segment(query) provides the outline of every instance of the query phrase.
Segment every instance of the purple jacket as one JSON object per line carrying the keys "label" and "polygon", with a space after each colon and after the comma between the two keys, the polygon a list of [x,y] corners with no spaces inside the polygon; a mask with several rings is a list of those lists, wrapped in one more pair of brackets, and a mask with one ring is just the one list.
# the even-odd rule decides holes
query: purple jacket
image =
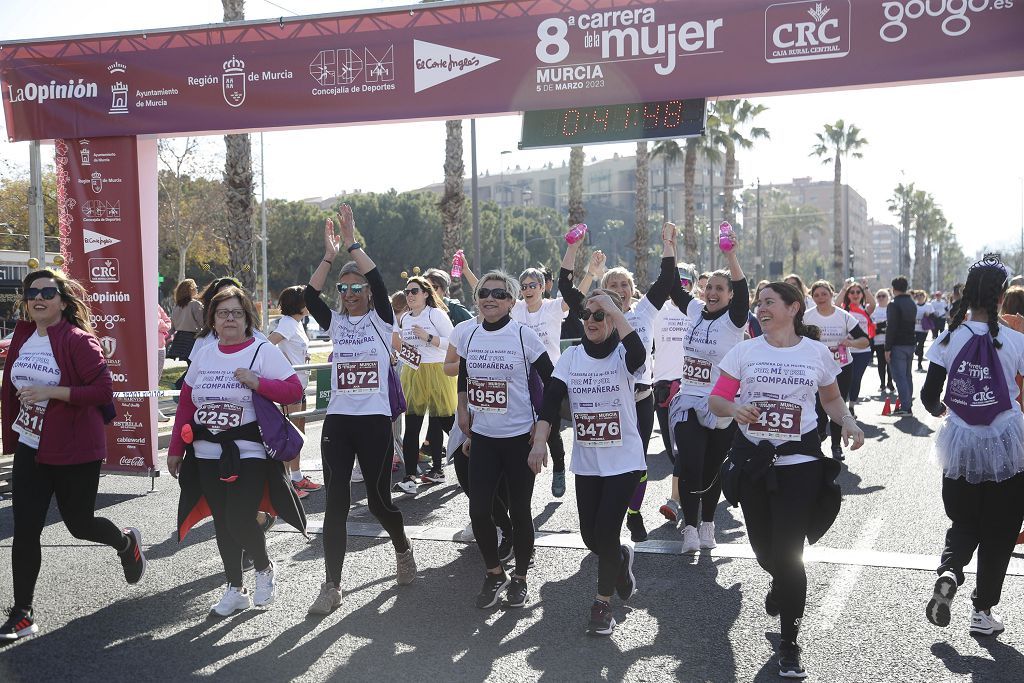
{"label": "purple jacket", "polygon": [[[70,401],[50,400],[45,413],[44,425],[36,458],[38,463],[53,465],[80,464],[105,459],[106,453],[105,416],[112,417],[112,380],[99,341],[95,336],[63,320],[47,329],[57,366],[61,372],[60,386],[70,387]],[[34,323],[22,321],[17,323],[11,343],[0,389],[0,407],[4,454],[13,453],[19,436],[12,428],[21,406],[11,379],[11,370],[25,342],[37,329]]]}

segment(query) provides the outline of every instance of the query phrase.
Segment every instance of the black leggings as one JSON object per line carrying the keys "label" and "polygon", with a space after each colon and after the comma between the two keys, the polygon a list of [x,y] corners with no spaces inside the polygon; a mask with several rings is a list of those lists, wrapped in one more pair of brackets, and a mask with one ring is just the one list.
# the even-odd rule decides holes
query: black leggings
{"label": "black leggings", "polygon": [[552,425],[547,443],[552,460],[554,472],[565,472],[565,451],[560,432],[561,422],[559,419],[559,424]]}
{"label": "black leggings", "polygon": [[388,533],[397,552],[403,552],[409,548],[402,514],[391,500],[391,457],[392,427],[390,417],[382,415],[350,415],[328,414],[325,419],[322,431],[321,452],[326,490],[326,507],[323,526],[323,538],[327,580],[339,587],[346,552],[347,540],[347,522],[351,501],[351,477],[354,463],[357,458],[365,480],[368,508]]}
{"label": "black leggings", "polygon": [[654,387],[655,411],[665,451],[671,462],[675,463],[675,454],[673,448],[674,441],[670,423],[670,414],[668,406],[662,407],[661,404],[666,401],[671,390],[672,381],[666,380],[662,380],[655,383]]}
{"label": "black leggings", "polygon": [[623,557],[620,537],[623,519],[629,502],[643,472],[634,471],[617,475],[604,477],[597,476],[575,475],[575,487],[581,536],[588,549],[598,556],[598,595],[612,596],[622,565]]}
{"label": "black leggings", "polygon": [[690,409],[687,414],[687,419],[677,424],[675,428],[676,443],[680,444],[680,453],[676,460],[674,473],[679,479],[679,489],[685,525],[697,527],[699,511],[702,522],[713,522],[716,510],[721,494],[720,468],[730,448],[736,428],[734,421],[725,429],[708,429],[700,424],[694,410]]}
{"label": "black leggings", "polygon": [[893,382],[890,368],[885,358],[885,350],[884,345],[875,345],[873,348],[875,356],[880,383],[880,387],[884,387],[891,386]]}
{"label": "black leggings", "polygon": [[515,575],[526,577],[534,546],[534,531],[531,507],[535,476],[527,462],[530,449],[529,434],[505,438],[491,438],[473,433],[472,438],[469,474],[470,482],[470,514],[475,538],[487,568],[499,568],[498,546],[493,511],[493,502],[504,478],[509,494],[509,514],[513,529],[512,535],[515,558]]}
{"label": "black leggings", "polygon": [[915,332],[915,338],[916,346],[915,351],[917,358],[918,366],[922,365],[924,356],[924,345],[928,335],[928,331],[924,331],[920,332]]}
{"label": "black leggings", "polygon": [[[841,444],[842,425],[831,421],[824,409],[820,399],[820,395],[816,395],[817,431],[823,443],[827,437],[831,434],[831,443],[833,447]],[[850,384],[852,377],[852,362],[843,367],[836,379],[841,396],[844,402],[848,401]]]}
{"label": "black leggings", "polygon": [[[495,526],[502,530],[504,537],[512,538],[512,523],[509,516],[508,507],[509,494],[507,484],[502,477],[492,503],[492,516]],[[453,464],[457,479],[465,494],[470,496],[470,483],[469,478],[470,460],[460,447],[453,456]]]}
{"label": "black leggings", "polygon": [[26,609],[32,608],[35,587],[41,565],[41,548],[40,539],[51,500],[55,495],[61,516],[68,530],[75,538],[110,546],[119,551],[126,549],[126,536],[108,519],[94,516],[101,461],[70,465],[49,465],[36,463],[37,450],[19,443],[15,451],[12,478],[14,531],[12,553],[12,565],[14,606]]}
{"label": "black leggings", "polygon": [[[419,436],[422,426],[424,416],[406,412],[404,422],[403,448],[406,476],[415,476],[418,471],[420,441]],[[428,419],[427,435],[433,468],[442,470],[444,463],[443,437],[442,432],[446,433],[450,432],[454,423],[454,416],[437,416],[431,415]]]}
{"label": "black leggings", "polygon": [[197,459],[200,489],[210,508],[213,519],[217,544],[229,586],[242,588],[242,559],[243,549],[253,561],[256,570],[263,571],[271,564],[267,553],[265,536],[256,519],[259,505],[263,497],[267,481],[267,461],[261,458],[244,458],[239,460],[239,476],[234,482],[228,483],[220,480],[220,460]]}
{"label": "black leggings", "polygon": [[759,564],[772,578],[772,593],[780,609],[782,640],[795,642],[806,604],[807,580],[802,558],[808,525],[823,481],[823,466],[820,460],[798,464],[773,467],[777,484],[775,491],[768,491],[765,478],[753,480],[744,475],[741,481],[740,503],[747,529],[747,535]]}
{"label": "black leggings", "polygon": [[643,452],[646,459],[649,442],[652,436],[655,418],[655,405],[652,391],[652,394],[639,401],[635,402],[638,429],[644,448]]}

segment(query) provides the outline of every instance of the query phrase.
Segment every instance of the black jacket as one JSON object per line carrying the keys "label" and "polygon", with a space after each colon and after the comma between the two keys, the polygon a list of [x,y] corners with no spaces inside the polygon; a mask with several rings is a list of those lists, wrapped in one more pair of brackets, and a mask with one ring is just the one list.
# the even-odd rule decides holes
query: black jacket
{"label": "black jacket", "polygon": [[915,329],[917,306],[909,294],[903,293],[895,296],[886,309],[887,316],[886,329],[885,350],[889,351],[894,346],[912,346],[916,344]]}

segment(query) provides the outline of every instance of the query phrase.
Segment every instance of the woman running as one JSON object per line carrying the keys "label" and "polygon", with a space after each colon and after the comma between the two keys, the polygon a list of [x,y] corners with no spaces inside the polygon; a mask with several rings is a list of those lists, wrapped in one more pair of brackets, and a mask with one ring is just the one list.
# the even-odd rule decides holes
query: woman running
{"label": "woman running", "polygon": [[875,293],[876,306],[871,315],[871,319],[875,326],[875,335],[872,341],[880,382],[880,395],[895,391],[890,368],[885,358],[885,336],[887,324],[887,309],[890,299],[889,290],[881,289]]}
{"label": "woman running", "polygon": [[934,329],[933,310],[927,299],[927,294],[921,290],[917,290],[913,292],[913,297],[916,305],[915,324],[915,353],[917,357],[917,370],[923,373],[924,346],[929,330]]}
{"label": "woman running", "polygon": [[848,406],[850,413],[856,417],[855,406],[859,400],[863,375],[871,361],[872,355],[870,340],[874,338],[877,330],[871,316],[877,305],[871,292],[860,283],[847,281],[837,298],[841,303],[841,308],[851,314],[857,321],[861,329],[869,339],[869,345],[865,348],[851,348],[851,370],[850,385],[848,395]]}
{"label": "woman running", "polygon": [[[501,593],[507,588],[506,607],[523,607],[527,600],[527,574],[534,547],[534,531],[531,506],[535,474],[527,463],[536,419],[531,373],[537,372],[543,383],[550,381],[552,366],[543,342],[531,329],[510,319],[511,309],[519,294],[517,280],[500,271],[493,271],[480,278],[474,294],[482,319],[481,324],[470,331],[460,349],[460,367],[458,379],[458,418],[461,431],[469,437],[470,514],[474,535],[486,567],[485,581],[475,604],[482,609],[494,607],[501,599]],[[504,480],[507,485],[509,515],[511,519],[515,571],[510,582],[500,561],[493,510],[495,498]],[[541,444],[546,446],[547,434]]]}
{"label": "woman running", "polygon": [[714,516],[721,494],[721,482],[717,474],[733,439],[735,426],[732,420],[719,418],[711,413],[707,402],[720,372],[719,365],[726,353],[743,340],[748,321],[749,303],[748,286],[738,258],[738,241],[734,232],[729,231],[734,247],[724,253],[729,269],[712,272],[705,290],[705,302],[697,301],[685,292],[677,290],[678,297],[691,322],[681,363],[682,383],[671,405],[671,420],[678,449],[674,473],[678,477],[684,523],[682,531],[684,553],[689,554],[716,547]]}
{"label": "woman running", "polygon": [[[343,203],[338,214],[339,234],[335,234],[333,220],[327,219],[324,234],[325,254],[304,291],[305,305],[319,325],[327,331],[332,342],[331,396],[322,430],[321,449],[327,495],[323,527],[326,579],[308,611],[312,614],[329,614],[342,603],[341,579],[347,544],[347,522],[351,500],[351,474],[357,461],[365,478],[368,509],[388,533],[396,553],[397,581],[400,585],[411,584],[415,577],[416,564],[401,512],[391,503],[391,472],[392,410],[389,395],[388,376],[392,371],[389,342],[394,328],[394,316],[384,281],[374,263],[355,239],[355,227],[351,206]],[[322,300],[320,294],[342,246],[354,260],[342,265],[337,285],[340,296],[340,312],[332,311]]]}
{"label": "woman running", "polygon": [[809,294],[808,290],[801,277],[795,273],[791,273],[785,277],[784,281],[793,286],[800,292],[804,299],[805,305],[805,309],[809,311],[815,308],[815,302]]}
{"label": "woman running", "polygon": [[[831,350],[814,340],[818,330],[804,324],[804,298],[796,288],[782,281],[767,285],[759,295],[758,316],[764,335],[738,344],[720,361],[720,376],[711,394],[710,407],[717,416],[734,418],[739,426],[731,451],[729,471],[738,474],[738,502],[731,481],[725,483],[731,501],[740,503],[750,543],[760,566],[772,576],[764,607],[770,616],[781,616],[781,640],[778,656],[780,677],[805,678],[796,639],[806,604],[807,580],[802,558],[805,538],[815,543],[831,525],[839,508],[839,493],[832,483],[841,465],[824,457],[817,431],[815,394],[831,419],[841,424],[842,436],[856,451],[863,443],[865,436],[848,410],[835,380],[840,372]],[[830,514],[823,516],[823,501],[830,501]]]}
{"label": "woman running", "polygon": [[2,397],[2,423],[4,454],[13,453],[13,518],[12,571],[14,604],[0,630],[0,641],[12,641],[39,632],[33,614],[34,591],[41,566],[41,535],[51,500],[55,496],[66,527],[75,538],[112,547],[119,554],[126,581],[133,585],[142,579],[147,563],[141,548],[141,534],[137,528],[119,528],[106,518],[94,516],[101,465],[107,455],[104,424],[114,418],[112,381],[101,346],[91,326],[83,286],[58,271],[44,269],[31,272],[23,282],[22,320],[15,327],[3,372]]}
{"label": "woman running", "polygon": [[[256,519],[258,510],[280,516],[305,534],[305,516],[294,488],[286,477],[284,463],[269,459],[256,420],[253,392],[284,406],[299,402],[304,391],[294,369],[276,346],[255,339],[253,331],[258,319],[252,300],[239,288],[231,286],[216,292],[206,309],[206,324],[216,342],[195,352],[183,385],[167,456],[169,474],[181,480],[178,515],[179,541],[202,515],[202,499],[212,515],[217,543],[227,580],[226,590],[211,612],[223,618],[253,605],[264,606],[275,602],[277,582],[276,565],[268,556],[264,533]],[[254,593],[251,597],[243,582],[243,550],[252,559],[256,572]],[[266,500],[272,509],[262,508]]]}
{"label": "woman running", "polygon": [[[819,280],[811,286],[811,296],[816,305],[814,309],[807,310],[803,317],[807,325],[817,327],[820,341],[830,349],[841,370],[837,380],[838,387],[844,401],[848,401],[850,384],[852,376],[852,358],[851,349],[866,349],[869,341],[866,333],[851,314],[833,305],[834,291],[831,284],[824,280]],[[837,460],[844,460],[841,438],[842,430],[840,424],[829,420],[827,412],[819,401],[817,413],[819,435],[822,441],[831,434],[831,455]]]}
{"label": "woman running", "polygon": [[632,546],[621,543],[620,536],[626,510],[647,467],[635,411],[628,406],[632,401],[637,372],[642,368],[646,358],[645,345],[623,314],[624,305],[616,292],[598,289],[587,296],[581,313],[585,334],[581,345],[570,347],[561,357],[544,395],[544,403],[530,455],[530,466],[536,474],[547,464],[545,438],[553,425],[559,424],[561,402],[568,396],[574,428],[571,468],[573,473],[581,535],[587,547],[598,556],[598,588],[590,614],[588,634],[610,635],[616,624],[609,604],[614,591],[625,602],[636,590],[633,568],[634,552]]}
{"label": "woman running", "polygon": [[[933,416],[945,416],[934,438],[933,453],[943,470],[942,501],[951,525],[946,534],[933,594],[925,610],[930,623],[945,627],[951,622],[950,603],[965,579],[963,570],[977,551],[977,585],[973,593],[969,629],[973,635],[995,635],[1005,630],[1002,619],[992,608],[999,603],[1006,570],[1024,518],[1024,418],[1017,405],[1018,387],[1014,376],[1024,373],[1024,335],[998,323],[998,310],[1007,289],[1009,273],[996,257],[987,257],[970,268],[961,300],[953,307],[949,329],[928,350],[929,370],[921,395],[923,405]],[[940,401],[942,385],[947,384],[944,398]]]}
{"label": "woman running", "polygon": [[447,307],[426,278],[419,276],[408,277],[405,292],[409,310],[402,318],[394,334],[394,346],[402,362],[401,381],[408,407],[404,417],[403,448],[406,476],[396,487],[404,493],[416,494],[419,483],[445,483],[442,438],[431,439],[430,446],[432,466],[422,477],[418,476],[419,450],[419,438],[424,418],[429,414],[428,434],[440,427],[443,432],[451,432],[457,403],[456,380],[444,374],[443,364],[453,326],[447,313]]}

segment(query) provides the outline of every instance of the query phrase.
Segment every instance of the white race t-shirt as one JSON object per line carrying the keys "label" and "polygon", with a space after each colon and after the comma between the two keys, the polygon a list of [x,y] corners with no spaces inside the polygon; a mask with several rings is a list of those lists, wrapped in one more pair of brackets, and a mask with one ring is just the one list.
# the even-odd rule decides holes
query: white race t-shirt
{"label": "white race t-shirt", "polygon": [[840,346],[839,342],[848,339],[851,333],[858,325],[857,319],[841,308],[834,307],[832,314],[825,316],[819,313],[816,308],[806,311],[803,319],[805,324],[818,326],[820,330],[820,341],[828,347],[841,368],[853,362],[850,355],[851,348],[844,346]]}
{"label": "white race t-shirt", "polygon": [[[18,357],[12,366],[11,381],[17,389],[32,385],[55,386],[60,384],[61,374],[53,354],[49,336],[39,336],[37,332],[33,331],[20,349]],[[20,435],[18,442],[32,448],[38,448],[45,414],[49,399],[33,404],[21,405],[12,429]]]}
{"label": "white race t-shirt", "polygon": [[734,325],[727,307],[718,318],[710,320],[703,317],[704,303],[694,300],[687,307],[692,326],[686,337],[684,355],[681,360],[682,374],[680,393],[689,396],[708,396],[720,376],[719,364],[726,354],[743,339],[747,323],[746,318],[740,328]]}
{"label": "white race t-shirt", "polygon": [[566,384],[573,419],[574,439],[570,469],[574,474],[592,476],[610,476],[646,469],[644,449],[638,430],[634,394],[635,377],[626,371],[625,349],[620,343],[610,355],[600,360],[589,356],[582,345],[568,348],[555,367],[553,376]]}
{"label": "white race t-shirt", "polygon": [[511,318],[533,330],[543,343],[552,363],[556,363],[560,356],[560,337],[562,320],[566,317],[567,312],[563,310],[563,299],[542,299],[541,307],[535,312],[529,311],[525,300],[518,300],[511,310]]}
{"label": "white race t-shirt", "polygon": [[645,295],[641,300],[633,305],[631,309],[623,315],[640,338],[648,354],[643,366],[635,374],[637,383],[651,385],[653,384],[652,360],[654,356],[654,325],[658,310]]}
{"label": "white race t-shirt", "polygon": [[[196,407],[195,422],[205,425],[214,433],[255,421],[256,415],[252,403],[252,391],[233,376],[238,368],[251,368],[258,376],[275,380],[286,379],[294,373],[289,362],[275,345],[257,340],[246,348],[231,354],[222,352],[218,345],[205,345],[187,371],[185,381],[192,389],[192,400]],[[203,459],[220,459],[222,447],[212,442],[197,440],[195,444],[196,457]],[[266,452],[262,443],[247,441],[237,441],[241,458],[266,458]]]}
{"label": "white race t-shirt", "polygon": [[[996,338],[1002,346],[996,350],[1003,374],[1002,379],[1006,384],[1011,402],[1010,412],[1020,412],[1020,407],[1017,401],[1020,392],[1015,378],[1018,373],[1024,375],[1024,335],[1002,325]],[[984,334],[989,332],[987,323],[965,321],[952,332],[946,331],[930,346],[926,354],[928,360],[949,370],[959,353],[971,338],[971,334]],[[950,409],[946,415],[963,426],[968,426]],[[949,337],[948,346],[941,343],[945,337]],[[994,419],[993,423],[1005,415],[1005,411]]]}
{"label": "white race t-shirt", "polygon": [[943,299],[934,299],[929,302],[933,312],[935,315],[941,318],[945,318],[949,308],[947,302]]}
{"label": "white race t-shirt", "polygon": [[469,409],[473,419],[472,432],[492,438],[506,438],[520,436],[529,432],[536,420],[528,386],[529,366],[547,351],[536,333],[529,328],[511,320],[499,330],[488,331],[481,324],[468,332],[460,344],[468,375],[467,392]]}
{"label": "white race t-shirt", "polygon": [[[830,350],[824,344],[804,337],[794,347],[782,348],[772,346],[762,336],[739,343],[720,362],[721,371],[740,380],[740,393],[737,402],[743,404],[756,403],[762,412],[759,421],[749,425],[739,425],[743,434],[754,443],[766,439],[776,446],[791,441],[799,441],[803,435],[817,429],[816,397],[819,387],[834,383],[840,370]],[[791,465],[814,460],[814,455],[785,455],[778,458],[775,465]]]}
{"label": "white race t-shirt", "polygon": [[393,326],[383,321],[375,310],[371,309],[367,314],[355,318],[332,311],[328,334],[333,346],[331,357],[331,396],[327,410],[328,414],[355,415],[386,415],[390,420],[391,414],[388,380],[390,369],[391,350],[387,342],[392,336]]}
{"label": "white race t-shirt", "polygon": [[873,340],[873,346],[884,346],[885,340],[885,334],[883,326],[887,324],[887,306],[876,306],[875,310],[872,312],[871,317],[876,326],[876,334]]}
{"label": "white race t-shirt", "polygon": [[916,307],[915,322],[915,332],[925,332],[922,323],[923,318],[927,315],[933,312],[932,306],[928,303],[920,304],[915,303]]}
{"label": "white race t-shirt", "polygon": [[[301,323],[290,316],[282,315],[275,331],[285,338],[277,346],[282,352],[286,359],[293,365],[308,364],[309,358],[308,350],[309,340],[305,330]],[[297,375],[304,389],[308,386],[309,371],[297,371]]]}
{"label": "white race t-shirt", "polygon": [[[427,363],[443,363],[453,326],[447,313],[427,305],[417,316],[411,311],[407,312],[402,318],[399,325],[399,335],[406,350],[414,360],[416,365]],[[435,346],[433,341],[429,342],[420,339],[414,334],[413,327],[417,325],[424,329],[428,335],[432,335],[440,340],[440,346]]]}
{"label": "white race t-shirt", "polygon": [[[196,338],[192,350],[189,355],[189,361],[194,363],[198,356],[198,352],[207,347],[217,345],[218,338],[212,333]],[[253,329],[252,333],[257,343],[270,341],[259,329]]]}
{"label": "white race t-shirt", "polygon": [[673,381],[681,378],[684,343],[692,325],[692,321],[688,315],[678,309],[673,302],[668,300],[656,316],[654,326],[654,338],[655,354],[653,364],[653,378],[655,382],[664,381]]}

